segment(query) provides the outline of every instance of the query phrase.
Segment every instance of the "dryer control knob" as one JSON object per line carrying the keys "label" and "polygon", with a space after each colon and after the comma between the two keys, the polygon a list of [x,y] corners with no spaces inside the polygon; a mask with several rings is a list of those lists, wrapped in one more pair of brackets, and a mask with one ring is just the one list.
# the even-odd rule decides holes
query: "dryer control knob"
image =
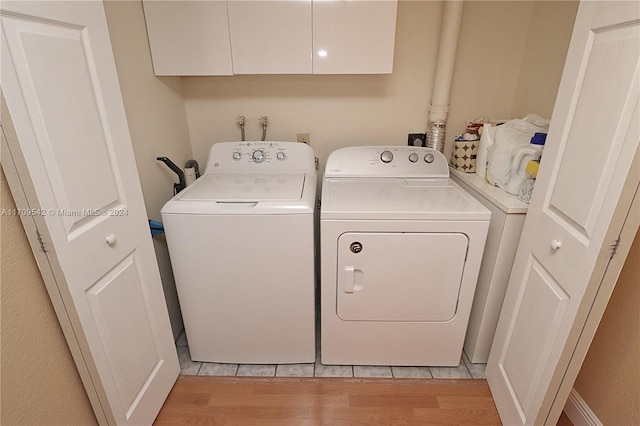
{"label": "dryer control knob", "polygon": [[239,161],[241,158],[241,153],[239,152],[234,152],[233,155],[233,159],[237,161]]}
{"label": "dryer control knob", "polygon": [[380,158],[383,163],[390,163],[393,159],[393,154],[391,151],[387,150],[386,150],[381,153]]}
{"label": "dryer control knob", "polygon": [[256,163],[260,163],[264,161],[265,159],[265,155],[263,151],[261,150],[257,150],[253,152],[252,157],[253,161]]}
{"label": "dryer control knob", "polygon": [[279,160],[285,160],[286,156],[284,152],[277,152],[276,157]]}
{"label": "dryer control knob", "polygon": [[433,154],[431,153],[427,153],[424,158],[425,162],[430,163],[432,163],[433,162],[435,158]]}
{"label": "dryer control knob", "polygon": [[418,154],[414,153],[411,153],[408,158],[410,162],[414,163],[418,161],[419,157]]}

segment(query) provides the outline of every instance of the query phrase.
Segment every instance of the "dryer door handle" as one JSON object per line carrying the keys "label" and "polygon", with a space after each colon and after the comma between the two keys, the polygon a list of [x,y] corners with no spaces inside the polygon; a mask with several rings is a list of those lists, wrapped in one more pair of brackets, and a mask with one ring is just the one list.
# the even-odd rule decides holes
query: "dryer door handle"
{"label": "dryer door handle", "polygon": [[352,293],[354,292],[355,280],[355,267],[351,266],[345,266],[344,269],[344,283],[343,287],[345,293]]}

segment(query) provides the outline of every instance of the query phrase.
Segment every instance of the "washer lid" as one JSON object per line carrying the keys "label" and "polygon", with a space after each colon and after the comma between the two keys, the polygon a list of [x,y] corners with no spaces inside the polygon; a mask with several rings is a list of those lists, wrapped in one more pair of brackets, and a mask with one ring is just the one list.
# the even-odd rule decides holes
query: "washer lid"
{"label": "washer lid", "polygon": [[244,173],[232,172],[227,173],[220,172],[216,173],[207,173],[184,191],[177,198],[184,201],[202,201],[233,202],[292,201],[301,199],[305,180],[305,173],[258,173],[248,172]]}
{"label": "washer lid", "polygon": [[324,180],[323,185],[321,215],[322,219],[411,219],[434,220],[489,220],[492,213],[451,179],[413,179],[391,178],[337,178]]}

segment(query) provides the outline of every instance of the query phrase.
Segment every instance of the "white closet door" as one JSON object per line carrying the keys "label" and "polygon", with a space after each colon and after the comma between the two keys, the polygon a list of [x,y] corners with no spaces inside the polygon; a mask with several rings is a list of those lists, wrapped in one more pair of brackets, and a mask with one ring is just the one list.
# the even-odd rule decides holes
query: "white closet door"
{"label": "white closet door", "polygon": [[595,273],[597,262],[608,262],[607,247],[615,245],[617,236],[606,238],[611,226],[621,230],[623,219],[613,219],[616,209],[629,209],[628,205],[617,207],[623,190],[637,185],[639,131],[640,69],[640,9],[636,2],[586,1],[580,5],[534,193],[525,223],[486,371],[486,375],[503,423],[511,425],[555,423],[551,409],[557,395],[571,356],[581,356],[574,351],[588,311],[593,304],[603,272]]}
{"label": "white closet door", "polygon": [[39,210],[30,213],[36,216],[46,261],[40,268],[52,268],[55,282],[47,288],[63,299],[63,308],[57,307],[58,315],[69,315],[76,341],[82,352],[75,362],[85,364],[91,379],[83,378],[89,395],[97,395],[100,401],[92,401],[98,420],[112,424],[151,424],[180,372],[153,248],[110,43],[102,2],[19,2],[3,1],[0,18],[2,26],[2,87],[18,140],[9,143],[11,155],[2,157],[3,164],[14,159],[21,180],[26,183],[27,202]]}

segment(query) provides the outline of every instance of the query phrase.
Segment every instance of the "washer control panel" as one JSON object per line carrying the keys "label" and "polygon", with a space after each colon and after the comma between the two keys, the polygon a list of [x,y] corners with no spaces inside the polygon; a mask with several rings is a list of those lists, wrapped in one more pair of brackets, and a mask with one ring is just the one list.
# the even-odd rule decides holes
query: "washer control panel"
{"label": "washer control panel", "polygon": [[235,146],[231,155],[234,161],[251,161],[255,163],[261,163],[274,160],[279,161],[287,161],[287,148],[276,142],[250,142],[248,143],[240,143]]}
{"label": "washer control panel", "polygon": [[325,177],[365,176],[384,177],[440,178],[449,178],[449,171],[446,159],[442,153],[431,148],[406,146],[399,146],[375,147],[370,146],[366,147],[355,147],[339,149],[333,152],[328,158],[325,170]]}
{"label": "washer control panel", "polygon": [[267,141],[247,141],[243,142],[220,142],[213,145],[210,150],[207,166],[207,171],[297,171],[312,165],[315,171],[315,164],[313,151],[308,145],[297,142]]}

